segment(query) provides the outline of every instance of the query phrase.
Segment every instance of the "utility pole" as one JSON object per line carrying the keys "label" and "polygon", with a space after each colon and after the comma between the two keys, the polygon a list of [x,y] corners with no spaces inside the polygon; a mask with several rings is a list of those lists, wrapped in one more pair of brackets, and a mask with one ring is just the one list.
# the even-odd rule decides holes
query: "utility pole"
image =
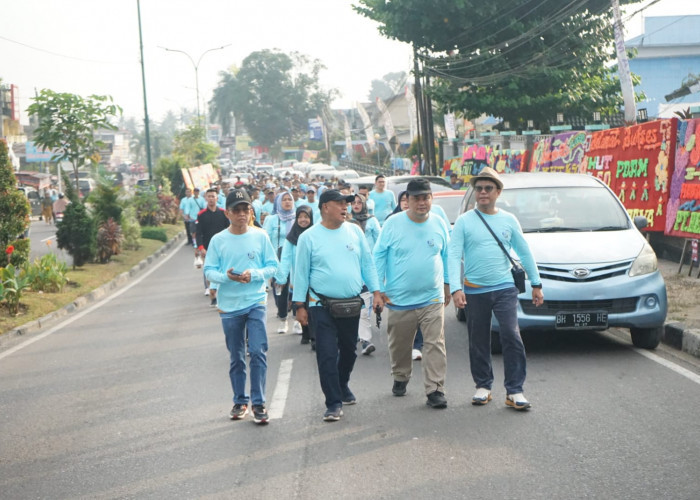
{"label": "utility pole", "polygon": [[139,27],[140,51],[142,75],[142,82],[144,106],[144,127],[146,143],[147,164],[149,176],[149,181],[153,182],[152,160],[150,142],[150,128],[147,101],[146,85],[145,70],[143,50],[143,44],[140,9],[140,0],[137,0],[138,25]]}
{"label": "utility pole", "polygon": [[423,129],[422,123],[422,116],[421,112],[422,104],[422,96],[420,80],[417,50],[414,45],[413,51],[414,61],[414,93],[416,108],[417,132],[418,157],[419,169],[422,162],[423,151],[421,130]]}

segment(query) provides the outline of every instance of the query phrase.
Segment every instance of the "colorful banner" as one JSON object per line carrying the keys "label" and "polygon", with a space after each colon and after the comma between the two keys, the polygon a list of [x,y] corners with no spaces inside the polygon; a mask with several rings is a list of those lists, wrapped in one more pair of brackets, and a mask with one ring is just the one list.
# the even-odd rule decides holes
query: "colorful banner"
{"label": "colorful banner", "polygon": [[184,182],[187,188],[192,190],[195,186],[193,182],[189,172],[187,168],[182,168],[181,171],[183,179]]}
{"label": "colorful banner", "polygon": [[236,143],[235,147],[236,151],[246,151],[250,150],[250,144],[248,143],[252,142],[252,140],[250,136],[236,136],[235,139]]}
{"label": "colorful banner", "polygon": [[203,171],[207,178],[209,185],[210,186],[215,183],[219,182],[220,177],[216,170],[214,169],[212,164],[206,164],[198,167]]}
{"label": "colorful banner", "polygon": [[590,136],[586,131],[573,131],[551,136],[537,142],[533,149],[529,164],[529,171],[536,172],[554,172],[577,173],[585,173],[584,155],[588,149]]}
{"label": "colorful banner", "polygon": [[311,162],[315,160],[318,156],[319,151],[309,150],[304,150],[302,158],[302,162]]}
{"label": "colorful banner", "polygon": [[680,122],[678,126],[678,140],[675,155],[675,165],[672,175],[669,200],[667,205],[666,226],[665,231],[667,235],[691,238],[697,238],[700,233],[700,119],[694,119]]}
{"label": "colorful banner", "polygon": [[308,119],[309,139],[319,141],[323,141],[323,125],[321,119],[318,117],[314,118]]}
{"label": "colorful banner", "polygon": [[497,149],[492,146],[477,144],[473,144],[464,150],[462,157],[447,159],[443,164],[442,176],[448,177],[453,173],[457,175],[465,182],[473,175],[478,174],[484,167],[488,166],[493,168],[500,173],[511,173],[528,171],[528,151],[524,150],[503,150]]}
{"label": "colorful banner", "polygon": [[591,134],[589,149],[584,158],[586,172],[601,179],[610,187],[627,209],[631,217],[642,215],[648,219],[648,231],[661,231],[665,230],[666,204],[669,198],[669,167],[673,166],[675,154],[675,139],[678,120],[674,119],[659,120],[629,127],[599,131]]}

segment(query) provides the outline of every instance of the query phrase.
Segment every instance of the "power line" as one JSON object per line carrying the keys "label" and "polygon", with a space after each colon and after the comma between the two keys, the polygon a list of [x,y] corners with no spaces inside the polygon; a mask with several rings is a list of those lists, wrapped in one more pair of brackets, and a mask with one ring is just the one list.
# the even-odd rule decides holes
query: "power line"
{"label": "power line", "polygon": [[3,36],[0,36],[0,39],[4,40],[11,43],[15,44],[40,52],[46,53],[55,56],[78,61],[85,62],[103,64],[110,64],[121,65],[136,64],[138,61],[128,62],[106,61],[89,59],[63,54],[55,52],[45,49],[37,47],[15,40],[13,40]]}

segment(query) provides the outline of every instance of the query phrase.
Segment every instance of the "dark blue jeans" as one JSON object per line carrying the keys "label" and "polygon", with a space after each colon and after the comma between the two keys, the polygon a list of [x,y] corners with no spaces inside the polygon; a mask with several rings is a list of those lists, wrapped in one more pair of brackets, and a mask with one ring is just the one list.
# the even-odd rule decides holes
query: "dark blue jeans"
{"label": "dark blue jeans", "polygon": [[289,283],[286,283],[283,287],[279,295],[273,294],[277,308],[277,317],[281,319],[286,319],[288,314],[289,306]]}
{"label": "dark blue jeans", "polygon": [[334,409],[342,407],[343,393],[349,389],[348,384],[356,359],[356,346],[358,334],[359,317],[338,319],[331,317],[327,310],[319,306],[314,306],[308,308],[312,329],[316,338],[316,355],[321,387],[325,397],[325,404],[328,409]]}
{"label": "dark blue jeans", "polygon": [[492,368],[491,347],[491,327],[492,313],[496,318],[499,325],[505,375],[504,385],[508,394],[522,393],[526,375],[526,356],[524,346],[520,334],[517,318],[517,290],[514,286],[506,289],[478,294],[467,294],[467,326],[469,334],[469,352],[471,373],[477,388],[491,389],[494,379]]}
{"label": "dark blue jeans", "polygon": [[[233,400],[234,404],[248,404],[251,400],[253,405],[263,405],[265,401],[265,396],[267,365],[266,353],[268,349],[266,329],[266,306],[260,305],[250,309],[247,313],[234,316],[220,314],[227,347],[230,354],[230,362],[229,375],[234,396]],[[246,329],[248,333],[248,351],[250,355],[250,397],[245,391],[247,374],[246,369]]]}

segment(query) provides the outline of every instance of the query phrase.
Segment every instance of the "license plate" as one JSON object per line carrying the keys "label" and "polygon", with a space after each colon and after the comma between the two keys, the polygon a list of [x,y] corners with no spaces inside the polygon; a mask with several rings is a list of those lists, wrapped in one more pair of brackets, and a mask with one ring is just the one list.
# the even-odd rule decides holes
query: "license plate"
{"label": "license plate", "polygon": [[587,312],[558,312],[556,315],[556,323],[555,327],[558,329],[573,329],[596,328],[608,328],[608,313],[604,311],[589,311]]}

